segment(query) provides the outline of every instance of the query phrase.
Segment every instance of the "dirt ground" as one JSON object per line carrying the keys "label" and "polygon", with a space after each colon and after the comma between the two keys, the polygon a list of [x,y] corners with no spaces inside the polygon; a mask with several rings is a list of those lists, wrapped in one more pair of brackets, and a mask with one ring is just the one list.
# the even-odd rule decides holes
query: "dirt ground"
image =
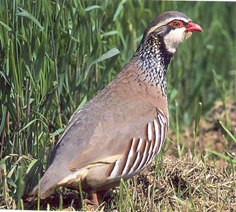
{"label": "dirt ground", "polygon": [[[207,151],[207,149],[217,152],[224,155],[231,155],[233,158],[235,155],[235,144],[227,133],[220,124],[218,120],[222,120],[226,124],[226,118],[228,115],[229,124],[228,128],[235,137],[236,135],[236,101],[228,99],[226,106],[226,112],[225,110],[222,101],[215,102],[214,107],[210,111],[208,116],[202,118],[199,124],[199,129],[198,134],[196,140],[196,155],[204,155],[204,156],[208,155],[209,157],[205,157],[206,162],[210,162],[210,156],[213,156],[218,170],[223,171],[224,167],[229,164],[224,160],[219,157],[216,157]],[[187,129],[186,132],[182,133],[180,143],[185,143],[185,154],[192,152],[194,147],[193,129],[191,130]],[[172,148],[165,154],[178,158],[178,153],[177,149]],[[168,136],[172,141],[176,142],[176,137],[170,129]],[[176,146],[176,143],[173,145]]]}

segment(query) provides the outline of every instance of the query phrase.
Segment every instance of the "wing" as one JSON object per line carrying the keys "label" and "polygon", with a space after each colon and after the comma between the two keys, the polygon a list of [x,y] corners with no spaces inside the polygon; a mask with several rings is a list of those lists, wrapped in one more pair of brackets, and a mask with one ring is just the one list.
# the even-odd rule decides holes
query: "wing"
{"label": "wing", "polygon": [[168,129],[168,119],[164,113],[161,110],[157,109],[158,113],[157,117],[152,121],[147,124],[145,128],[144,137],[132,138],[127,145],[125,153],[120,158],[110,165],[110,168],[108,174],[108,178],[115,178],[119,176],[125,178],[134,175],[139,172],[149,164],[160,151],[164,143]]}
{"label": "wing", "polygon": [[157,113],[155,108],[151,104],[145,103],[141,101],[128,101],[122,101],[122,110],[118,108],[114,107],[110,108],[109,109],[107,105],[105,112],[100,115],[98,123],[95,129],[93,134],[90,139],[89,143],[83,149],[70,163],[69,170],[73,171],[93,165],[97,166],[106,163],[111,163],[115,161],[121,157],[125,153],[127,146],[129,142],[132,138],[145,138],[145,127],[148,123],[152,121],[157,117]]}

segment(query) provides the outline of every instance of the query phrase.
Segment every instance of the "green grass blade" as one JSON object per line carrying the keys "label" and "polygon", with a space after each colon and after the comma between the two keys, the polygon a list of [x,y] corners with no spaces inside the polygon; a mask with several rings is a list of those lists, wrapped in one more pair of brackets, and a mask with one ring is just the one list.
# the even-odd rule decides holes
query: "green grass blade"
{"label": "green grass blade", "polygon": [[83,194],[81,182],[79,179],[79,191],[81,202],[82,210],[84,207],[84,203]]}
{"label": "green grass blade", "polygon": [[29,18],[31,20],[38,26],[43,33],[44,33],[44,28],[36,18],[31,14],[25,10],[19,7],[19,8],[22,12],[16,14],[17,16]]}
{"label": "green grass blade", "polygon": [[86,78],[89,72],[90,67],[95,64],[97,63],[113,57],[120,53],[120,51],[118,49],[114,48],[105,53],[95,60],[86,68],[85,73]]}
{"label": "green grass blade", "polygon": [[226,156],[217,152],[207,149],[205,150],[207,151],[218,156],[219,157],[220,157],[225,160],[229,162],[231,162],[235,164],[236,164],[236,160],[231,160],[233,159],[229,157],[231,156]]}
{"label": "green grass blade", "polygon": [[97,5],[93,5],[93,6],[86,7],[84,10],[85,12],[95,9],[101,8],[101,7]]}
{"label": "green grass blade", "polygon": [[126,194],[131,208],[133,212],[134,212],[134,209],[133,204],[131,200],[131,198],[129,194],[129,192],[127,186],[126,186],[124,181],[122,177],[121,180],[121,182],[126,191]]}
{"label": "green grass blade", "polygon": [[219,121],[220,124],[227,133],[232,139],[235,143],[236,145],[236,137],[229,131],[231,130],[228,130],[224,123],[221,121]]}

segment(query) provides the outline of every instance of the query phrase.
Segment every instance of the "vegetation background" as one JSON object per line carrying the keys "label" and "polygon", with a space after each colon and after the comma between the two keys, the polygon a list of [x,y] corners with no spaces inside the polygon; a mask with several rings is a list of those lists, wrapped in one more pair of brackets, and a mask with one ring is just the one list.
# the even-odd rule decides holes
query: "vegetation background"
{"label": "vegetation background", "polygon": [[[168,155],[167,149],[177,150],[177,158],[181,159],[189,150],[193,155],[191,162],[201,161],[206,168],[205,158],[210,156],[209,163],[219,157],[225,161],[225,167],[229,167],[227,174],[230,184],[227,192],[221,203],[218,197],[213,201],[214,209],[224,209],[227,199],[231,195],[228,201],[235,202],[235,193],[234,180],[234,164],[235,138],[232,134],[232,121],[227,109],[227,100],[235,101],[236,85],[236,3],[228,2],[195,2],[124,0],[44,0],[40,1],[18,0],[0,0],[0,159],[0,207],[11,209],[28,207],[23,195],[28,193],[38,181],[38,176],[43,173],[49,164],[50,154],[56,141],[64,129],[73,113],[105,87],[117,74],[131,57],[141,41],[142,35],[149,22],[162,12],[170,10],[177,10],[184,13],[203,28],[203,33],[194,33],[191,38],[181,44],[171,63],[167,74],[170,117],[170,134],[163,152],[157,161],[163,161],[163,154]],[[222,125],[226,131],[222,146],[226,150],[223,154],[210,149],[214,142],[210,137],[207,141],[211,156],[205,152],[197,151],[196,143],[198,135],[200,115],[205,118],[210,114],[216,100],[221,100],[224,113]],[[195,202],[189,197],[184,199],[180,190],[171,195],[177,196],[179,205],[193,211],[197,207]],[[167,209],[178,210],[178,206],[171,204],[163,199],[158,207]],[[183,135],[190,134],[192,146],[188,150]],[[122,204],[135,204],[121,201],[119,209],[124,209]],[[202,206],[203,210],[208,210],[206,199]],[[119,207],[115,204],[106,207],[113,209]],[[137,206],[141,210],[146,211],[145,206]]]}

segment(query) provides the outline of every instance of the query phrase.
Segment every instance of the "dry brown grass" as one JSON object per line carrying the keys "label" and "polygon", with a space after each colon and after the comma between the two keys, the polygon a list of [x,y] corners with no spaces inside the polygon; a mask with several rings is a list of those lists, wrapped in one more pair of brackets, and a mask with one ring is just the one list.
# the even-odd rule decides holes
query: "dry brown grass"
{"label": "dry brown grass", "polygon": [[[234,174],[235,167],[232,168],[228,162],[221,158],[209,154],[206,150],[208,148],[215,151],[226,154],[225,146],[233,146],[232,142],[222,139],[226,133],[218,123],[217,116],[221,117],[223,121],[225,116],[225,111],[220,103],[216,102],[214,107],[206,118],[200,122],[199,135],[196,141],[196,148],[197,158],[192,156],[194,140],[190,129],[181,134],[181,141],[186,143],[185,151],[182,157],[178,159],[178,154],[174,143],[161,160],[161,156],[149,166],[139,175],[134,177],[134,179],[129,179],[126,183],[128,190],[128,195],[124,188],[120,191],[119,187],[111,191],[106,195],[104,204],[100,206],[99,210],[115,210],[132,211],[131,204],[132,204],[134,211],[236,211],[236,188]],[[72,191],[68,189],[61,189],[45,200],[41,200],[41,209],[47,209],[48,205],[53,210],[59,210],[59,205],[60,193],[63,193],[63,206],[64,210],[81,210],[81,201],[78,192]],[[235,102],[228,100],[226,113],[227,112],[231,121],[231,131],[235,134],[236,124]],[[37,202],[30,202],[24,201],[24,209],[37,209]],[[95,207],[85,200],[84,210],[95,210]],[[173,134],[170,130],[169,137],[175,142],[174,132]],[[122,191],[122,199],[118,197]],[[89,197],[84,194],[85,199]],[[231,152],[232,156],[235,153]]]}
{"label": "dry brown grass", "polygon": [[[139,175],[134,178],[127,181],[127,185],[134,209],[134,211],[236,211],[235,193],[236,187],[234,183],[234,178],[225,172],[216,171],[215,167],[211,165],[205,165],[201,160],[193,162],[190,155],[186,155],[180,159],[169,156],[165,156],[163,162],[163,166],[156,170],[156,166],[154,162]],[[63,190],[63,205],[64,210],[81,210],[80,198],[78,192],[73,191],[67,190]],[[119,187],[108,193],[105,199],[105,204],[100,207],[99,210],[119,210],[120,201],[118,197],[120,192]],[[46,209],[48,203],[51,210],[58,210],[60,196],[60,192],[56,192],[45,200],[41,200],[41,209]],[[123,189],[123,195],[122,206],[124,211],[129,211],[131,210],[126,192]],[[37,202],[25,203],[25,209],[36,209]],[[86,202],[85,204],[84,210],[95,210],[96,208],[92,205]]]}
{"label": "dry brown grass", "polygon": [[[186,155],[180,159],[168,156],[163,159],[163,169],[159,170],[159,175],[158,180],[155,177],[155,166],[152,165],[138,177],[143,177],[143,184],[151,186],[155,185],[153,182],[157,180],[154,190],[156,193],[154,201],[155,205],[154,209],[164,211],[162,210],[184,211],[188,210],[199,211],[214,211],[222,208],[225,211],[229,211],[232,209],[236,209],[236,203],[234,203],[235,189],[234,180],[225,173],[217,172],[213,166],[209,165],[204,165],[202,161],[193,162],[191,158]],[[144,207],[143,211],[148,211],[148,209]]]}

